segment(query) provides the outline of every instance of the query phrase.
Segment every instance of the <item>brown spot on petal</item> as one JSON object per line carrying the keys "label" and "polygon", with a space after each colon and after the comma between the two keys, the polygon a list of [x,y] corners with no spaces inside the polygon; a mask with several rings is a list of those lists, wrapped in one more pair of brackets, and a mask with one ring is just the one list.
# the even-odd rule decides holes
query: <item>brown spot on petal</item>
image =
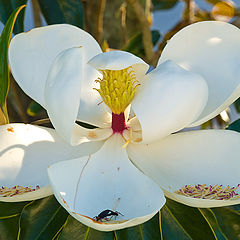
{"label": "brown spot on petal", "polygon": [[8,129],[7,127],[7,131],[11,132],[15,132],[14,131],[13,127],[9,127]]}
{"label": "brown spot on petal", "polygon": [[117,169],[119,172],[120,168],[120,167],[118,167]]}
{"label": "brown spot on petal", "polygon": [[68,204],[67,203],[61,195],[59,195],[65,205],[69,208]]}
{"label": "brown spot on petal", "polygon": [[138,138],[133,141],[135,142],[141,142],[142,140],[142,138]]}
{"label": "brown spot on petal", "polygon": [[91,131],[88,133],[88,137],[91,138],[97,138],[97,134],[95,132]]}

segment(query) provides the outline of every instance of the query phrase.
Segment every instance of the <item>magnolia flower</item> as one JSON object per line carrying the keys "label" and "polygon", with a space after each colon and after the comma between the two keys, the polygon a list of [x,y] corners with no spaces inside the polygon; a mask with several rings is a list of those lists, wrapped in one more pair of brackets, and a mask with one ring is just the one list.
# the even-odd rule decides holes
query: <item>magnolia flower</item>
{"label": "magnolia flower", "polygon": [[[240,34],[239,28],[226,23],[209,21],[193,24],[179,31],[168,43],[163,52],[155,69],[147,74],[149,66],[141,59],[127,52],[117,51],[102,53],[98,44],[89,34],[71,25],[56,25],[39,28],[17,35],[11,42],[9,52],[10,66],[15,79],[23,90],[46,109],[53,124],[55,130],[20,124],[1,126],[0,161],[0,179],[11,193],[13,185],[40,186],[34,191],[28,192],[23,190],[21,195],[16,193],[4,198],[17,201],[31,199],[31,194],[35,194],[34,198],[46,196],[46,191],[42,194],[41,189],[50,191],[45,168],[54,162],[48,169],[48,173],[53,192],[60,204],[75,218],[87,225],[98,230],[107,231],[133,226],[144,222],[154,216],[165,203],[165,196],[187,205],[197,207],[213,207],[230,205],[240,203],[238,184],[240,183],[239,156],[240,134],[235,132],[224,130],[213,130],[178,132],[183,128],[197,126],[214,117],[237,99],[240,93],[239,81],[240,71],[238,66]],[[77,124],[77,120],[98,126],[94,129],[87,129]],[[72,147],[66,144],[71,143]]]}

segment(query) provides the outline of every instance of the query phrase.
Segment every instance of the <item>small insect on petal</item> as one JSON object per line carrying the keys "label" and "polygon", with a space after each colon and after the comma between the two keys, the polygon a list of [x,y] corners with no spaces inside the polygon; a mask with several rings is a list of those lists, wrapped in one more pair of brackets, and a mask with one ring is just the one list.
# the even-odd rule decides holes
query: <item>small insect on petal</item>
{"label": "small insect on petal", "polygon": [[18,186],[9,187],[11,188],[5,187],[0,188],[0,196],[3,197],[11,197],[16,195],[20,195],[28,192],[32,192],[40,189],[40,188],[37,184],[36,188],[32,188],[31,186],[27,187],[25,187],[17,185]]}
{"label": "small insect on petal", "polygon": [[[117,223],[126,221],[127,220],[123,220],[117,221],[116,219],[119,215],[123,216],[124,215],[117,211],[113,211],[111,210],[107,209],[103,211],[93,218],[97,221],[104,222],[109,222],[113,223],[111,222]],[[113,221],[112,218],[115,217],[115,218]]]}
{"label": "small insect on petal", "polygon": [[174,192],[178,194],[189,197],[204,199],[226,200],[235,200],[240,198],[240,196],[238,193],[234,192],[239,188],[240,184],[239,184],[235,187],[230,187],[229,185],[226,187],[222,187],[222,185],[212,185],[208,186],[205,184],[198,184],[194,186],[188,185],[183,186],[182,188]]}

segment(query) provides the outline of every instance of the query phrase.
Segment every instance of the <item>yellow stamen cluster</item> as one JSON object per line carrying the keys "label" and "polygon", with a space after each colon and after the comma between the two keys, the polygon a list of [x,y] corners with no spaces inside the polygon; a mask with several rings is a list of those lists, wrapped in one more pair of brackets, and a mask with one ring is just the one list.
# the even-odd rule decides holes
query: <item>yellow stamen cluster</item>
{"label": "yellow stamen cluster", "polygon": [[224,188],[222,185],[217,185],[219,184],[212,186],[213,185],[208,186],[205,184],[198,184],[194,186],[188,185],[183,186],[182,188],[174,192],[181,195],[195,198],[206,199],[225,200],[232,200],[239,199],[240,195],[234,191],[238,188],[239,188],[240,184],[239,183],[236,187],[232,187],[228,186]]}
{"label": "yellow stamen cluster", "polygon": [[100,70],[103,76],[101,80],[101,78],[99,78],[95,81],[100,84],[100,89],[94,89],[98,91],[102,98],[105,104],[111,109],[113,113],[118,114],[122,113],[127,107],[131,102],[133,98],[137,88],[139,84],[138,80],[137,80],[134,72],[131,67],[130,67],[120,70]]}
{"label": "yellow stamen cluster", "polygon": [[0,188],[0,196],[3,197],[11,197],[15,195],[19,195],[27,192],[29,192],[35,191],[41,188],[37,185],[35,189],[30,187],[29,185],[29,187],[25,187],[17,185],[18,186],[15,186],[10,188],[4,187]]}

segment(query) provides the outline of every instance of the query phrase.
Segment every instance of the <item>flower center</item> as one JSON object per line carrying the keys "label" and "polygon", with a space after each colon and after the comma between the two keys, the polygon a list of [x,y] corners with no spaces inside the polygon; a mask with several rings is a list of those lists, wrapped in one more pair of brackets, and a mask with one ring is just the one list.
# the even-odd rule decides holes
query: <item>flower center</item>
{"label": "flower center", "polygon": [[131,102],[135,94],[136,90],[136,89],[139,85],[139,84],[138,80],[137,80],[134,72],[131,67],[130,67],[120,70],[100,70],[103,76],[102,78],[103,79],[99,78],[95,81],[100,84],[100,89],[94,89],[98,91],[102,98],[104,102],[111,110],[113,114],[119,115],[124,112],[127,107]]}
{"label": "flower center", "polygon": [[126,126],[124,113],[123,112],[119,114],[112,113],[112,127],[113,133],[118,133],[122,134],[125,129],[127,128]]}
{"label": "flower center", "polygon": [[224,188],[223,189],[222,185],[217,185],[211,186],[213,185],[208,186],[205,184],[198,184],[194,186],[188,185],[183,186],[182,188],[174,192],[181,195],[195,198],[208,199],[223,200],[227,200],[231,199],[232,200],[237,199],[240,197],[238,193],[235,192],[236,189],[239,188],[240,184],[239,183],[236,187],[232,187],[228,186]]}
{"label": "flower center", "polygon": [[30,187],[25,187],[17,185],[18,186],[15,186],[10,188],[4,187],[0,188],[0,196],[5,197],[11,197],[17,195],[18,195],[29,192],[35,191],[40,189],[40,188],[37,184],[36,188],[32,188],[29,186]]}

